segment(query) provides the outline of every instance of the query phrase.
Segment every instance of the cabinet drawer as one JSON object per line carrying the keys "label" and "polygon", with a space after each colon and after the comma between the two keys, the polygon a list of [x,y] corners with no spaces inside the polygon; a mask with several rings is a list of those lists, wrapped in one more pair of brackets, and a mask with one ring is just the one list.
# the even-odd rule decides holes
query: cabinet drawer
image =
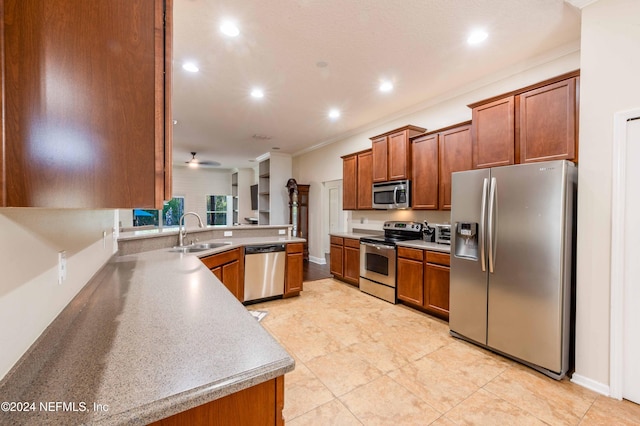
{"label": "cabinet drawer", "polygon": [[303,251],[303,244],[301,243],[290,243],[286,245],[286,252],[289,253],[302,253]]}
{"label": "cabinet drawer", "polygon": [[398,257],[406,258],[416,260],[422,261],[423,259],[423,250],[403,247],[398,247]]}
{"label": "cabinet drawer", "polygon": [[447,253],[428,251],[426,253],[426,262],[436,264],[448,266],[450,265],[450,255]]}
{"label": "cabinet drawer", "polygon": [[360,243],[358,239],[353,239],[345,238],[344,241],[344,246],[347,247],[355,248],[359,249]]}
{"label": "cabinet drawer", "polygon": [[240,248],[237,248],[223,253],[215,254],[201,259],[202,262],[210,269],[229,263],[235,260],[239,260],[241,255]]}
{"label": "cabinet drawer", "polygon": [[341,237],[330,236],[330,243],[333,244],[339,245],[343,245],[343,243],[344,239]]}

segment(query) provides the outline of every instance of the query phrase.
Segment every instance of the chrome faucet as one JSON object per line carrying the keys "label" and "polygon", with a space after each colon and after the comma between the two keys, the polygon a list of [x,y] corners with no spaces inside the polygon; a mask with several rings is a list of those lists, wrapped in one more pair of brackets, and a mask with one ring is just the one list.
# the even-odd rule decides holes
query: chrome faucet
{"label": "chrome faucet", "polygon": [[198,220],[198,224],[199,228],[203,228],[204,226],[200,216],[197,213],[193,212],[187,212],[182,215],[179,220],[179,246],[182,247],[184,246],[184,238],[186,237],[187,233],[186,224],[185,226],[184,220],[185,216],[190,215],[194,215]]}

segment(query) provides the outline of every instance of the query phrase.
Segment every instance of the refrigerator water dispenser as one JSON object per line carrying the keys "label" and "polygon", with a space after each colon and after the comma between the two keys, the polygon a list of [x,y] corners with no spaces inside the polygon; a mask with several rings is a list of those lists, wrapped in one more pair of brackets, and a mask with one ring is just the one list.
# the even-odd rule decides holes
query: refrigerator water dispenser
{"label": "refrigerator water dispenser", "polygon": [[455,250],[454,257],[473,260],[478,260],[478,246],[477,223],[465,222],[458,222],[455,226]]}

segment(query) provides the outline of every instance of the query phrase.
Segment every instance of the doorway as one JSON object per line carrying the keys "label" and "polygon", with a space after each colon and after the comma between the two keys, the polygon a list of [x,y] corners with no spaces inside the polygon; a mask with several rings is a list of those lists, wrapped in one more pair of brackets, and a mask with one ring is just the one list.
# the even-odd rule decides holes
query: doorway
{"label": "doorway", "polygon": [[636,339],[640,332],[640,266],[637,261],[640,256],[640,250],[637,245],[637,240],[640,235],[640,225],[638,221],[640,214],[640,189],[637,184],[640,180],[640,169],[636,166],[640,160],[640,109],[616,114],[615,119],[613,179],[612,227],[611,294],[611,347],[610,392],[612,397],[619,399],[623,398],[640,404],[640,340]]}
{"label": "doorway", "polygon": [[326,206],[324,214],[323,229],[323,246],[325,257],[330,251],[330,241],[329,234],[336,232],[344,232],[346,229],[346,216],[342,208],[342,180],[335,180],[331,181],[323,182],[324,188],[324,195],[326,202],[323,204]]}

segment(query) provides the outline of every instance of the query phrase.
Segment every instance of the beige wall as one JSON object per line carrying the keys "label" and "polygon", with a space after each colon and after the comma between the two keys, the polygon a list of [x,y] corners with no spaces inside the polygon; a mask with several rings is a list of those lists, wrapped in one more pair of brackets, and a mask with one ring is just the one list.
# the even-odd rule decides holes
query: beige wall
{"label": "beige wall", "polygon": [[[87,282],[106,262],[114,252],[112,229],[114,225],[114,210],[89,211],[83,210],[61,210],[22,208],[0,208],[0,311],[0,379],[4,376],[52,321]],[[66,250],[67,262],[67,280],[59,286],[57,282],[58,251]],[[107,231],[107,238],[103,246],[103,231]]]}
{"label": "beige wall", "polygon": [[638,81],[640,74],[640,0],[601,0],[583,9],[582,14],[581,60],[580,147],[578,222],[576,357],[576,374],[573,378],[606,391],[609,383],[609,332],[611,208],[613,117],[616,112],[640,107],[640,85]]}
{"label": "beige wall", "polygon": [[[205,168],[173,167],[173,197],[181,196],[185,197],[185,212],[194,211],[199,214],[206,226],[206,195],[231,195],[231,171]],[[188,223],[194,223],[198,222],[192,216]]]}
{"label": "beige wall", "polygon": [[[309,236],[310,256],[323,258],[325,249],[323,244],[322,213],[325,209],[323,182],[342,179],[342,163],[341,156],[371,147],[370,137],[409,124],[420,126],[432,130],[471,119],[471,111],[467,106],[468,104],[526,86],[580,68],[580,54],[576,47],[570,52],[563,52],[555,59],[541,58],[505,71],[465,88],[461,88],[457,93],[426,101],[420,109],[414,108],[360,130],[350,137],[321,147],[312,151],[295,156],[293,163],[293,174],[299,184],[311,184],[310,195]],[[417,212],[412,213],[402,212],[389,213],[367,212],[354,212],[349,218],[349,223],[357,228],[362,217],[380,228],[383,221],[401,218],[414,218],[419,220],[442,221],[445,217],[441,213]]]}

